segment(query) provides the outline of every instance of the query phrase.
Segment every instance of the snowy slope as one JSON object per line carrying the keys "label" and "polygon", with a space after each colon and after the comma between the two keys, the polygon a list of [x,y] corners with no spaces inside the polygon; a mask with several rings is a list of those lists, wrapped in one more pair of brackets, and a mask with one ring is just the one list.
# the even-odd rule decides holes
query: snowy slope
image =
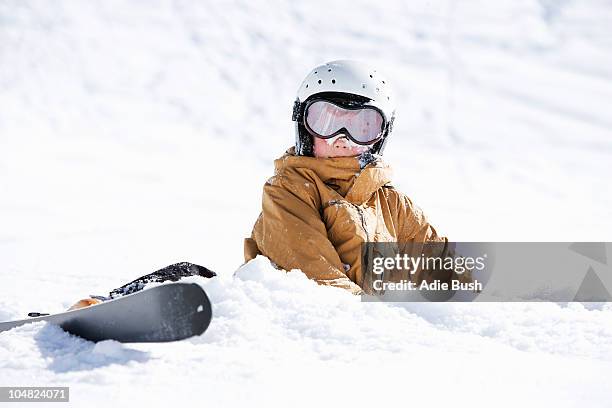
{"label": "snowy slope", "polygon": [[39,324],[16,329],[0,337],[0,381],[4,384],[36,384],[71,385],[71,399],[78,405],[86,402],[125,405],[125,401],[161,406],[165,403],[197,403],[225,406],[306,406],[335,404],[365,406],[376,404],[392,405],[402,400],[422,404],[426,403],[479,406],[495,405],[504,407],[548,405],[554,400],[555,406],[605,406],[609,403],[610,371],[612,351],[611,306],[589,311],[579,305],[564,307],[551,304],[478,305],[474,304],[434,305],[360,303],[358,299],[338,289],[318,287],[296,271],[283,276],[271,268],[265,259],[259,258],[240,271],[236,278],[224,277],[204,282],[199,278],[190,280],[202,283],[214,303],[215,321],[203,336],[178,343],[157,345],[137,344],[123,345],[112,340],[95,344],[70,336],[56,327]]}
{"label": "snowy slope", "polygon": [[397,127],[384,155],[395,169],[395,184],[424,209],[438,230],[457,240],[610,240],[612,192],[608,185],[612,164],[612,5],[606,1],[387,1],[380,5],[366,1],[301,2],[89,1],[0,1],[0,320],[16,319],[31,310],[62,310],[84,295],[102,293],[147,272],[183,259],[218,270],[222,278],[202,283],[213,298],[215,321],[201,338],[169,345],[122,345],[111,342],[94,345],[69,336],[54,327],[35,325],[0,334],[0,385],[71,385],[73,405],[112,403],[121,406],[137,386],[143,403],[195,399],[227,405],[300,404],[337,400],[362,405],[398,400],[453,403],[459,397],[476,406],[534,404],[608,406],[612,347],[610,306],[531,304],[400,305],[364,304],[339,290],[316,287],[298,273],[278,274],[260,258],[231,277],[242,262],[242,238],[248,235],[260,208],[261,187],[272,172],[272,161],[292,144],[291,104],[302,77],[317,63],[338,58],[356,58],[375,62],[391,77],[399,101]]}

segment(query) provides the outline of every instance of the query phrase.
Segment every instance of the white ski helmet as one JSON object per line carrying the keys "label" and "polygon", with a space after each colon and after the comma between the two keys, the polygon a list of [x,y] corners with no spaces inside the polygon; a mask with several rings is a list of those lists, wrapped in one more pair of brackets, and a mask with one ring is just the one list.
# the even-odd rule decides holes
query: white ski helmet
{"label": "white ski helmet", "polygon": [[385,126],[382,138],[370,148],[370,153],[381,154],[392,129],[395,113],[394,101],[387,79],[375,69],[367,64],[352,60],[336,60],[316,67],[306,76],[298,90],[292,113],[292,119],[295,123],[296,155],[313,156],[313,144],[312,137],[304,127],[304,109],[309,99],[314,97],[328,99],[349,107],[372,106],[379,109],[385,117]]}

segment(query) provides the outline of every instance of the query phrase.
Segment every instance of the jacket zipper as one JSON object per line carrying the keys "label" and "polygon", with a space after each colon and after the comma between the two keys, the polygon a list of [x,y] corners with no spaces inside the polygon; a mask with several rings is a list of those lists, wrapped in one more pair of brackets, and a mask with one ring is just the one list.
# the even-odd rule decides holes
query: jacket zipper
{"label": "jacket zipper", "polygon": [[[365,263],[365,266],[369,265],[369,253],[367,244],[370,243],[370,237],[366,226],[365,217],[362,208],[356,204],[350,203],[357,211],[360,217],[361,223],[365,234],[366,240],[366,245],[363,262]],[[366,277],[364,273],[363,279],[360,286],[363,286]],[[384,275],[381,275],[381,279],[384,280]],[[373,287],[368,288],[373,292]],[[362,271],[364,267],[362,264]]]}
{"label": "jacket zipper", "polygon": [[360,207],[356,205],[351,203],[356,209],[359,214],[364,232],[366,237],[366,242],[369,242],[370,239],[369,236],[366,226],[365,219],[363,212],[363,211]]}

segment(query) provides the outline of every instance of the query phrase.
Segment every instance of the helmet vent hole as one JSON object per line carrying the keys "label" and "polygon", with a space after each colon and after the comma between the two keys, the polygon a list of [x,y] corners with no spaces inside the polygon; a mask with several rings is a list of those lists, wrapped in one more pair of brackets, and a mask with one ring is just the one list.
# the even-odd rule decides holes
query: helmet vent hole
{"label": "helmet vent hole", "polygon": [[366,85],[364,84],[362,84],[362,88],[365,89],[366,87]]}
{"label": "helmet vent hole", "polygon": [[331,72],[333,70],[330,68],[329,67],[328,72]]}
{"label": "helmet vent hole", "polygon": [[335,84],[336,80],[334,79],[331,80],[332,84]]}
{"label": "helmet vent hole", "polygon": [[317,71],[314,71],[314,74],[317,74]]}
{"label": "helmet vent hole", "polygon": [[308,88],[308,84],[307,83],[305,87]]}
{"label": "helmet vent hole", "polygon": [[318,83],[319,84],[323,83],[322,82],[319,78]]}
{"label": "helmet vent hole", "polygon": [[385,82],[386,81],[382,80],[382,83],[385,84]]}
{"label": "helmet vent hole", "polygon": [[373,75],[371,74],[368,76],[371,78],[373,78]]}

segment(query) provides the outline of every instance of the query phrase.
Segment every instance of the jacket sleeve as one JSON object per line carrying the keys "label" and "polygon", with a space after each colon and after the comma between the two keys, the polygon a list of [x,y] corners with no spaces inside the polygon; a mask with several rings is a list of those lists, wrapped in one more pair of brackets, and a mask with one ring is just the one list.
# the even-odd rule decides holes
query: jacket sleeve
{"label": "jacket sleeve", "polygon": [[422,210],[417,206],[405,195],[394,189],[396,204],[395,205],[397,214],[397,236],[398,242],[406,243],[407,242],[427,242],[444,241],[445,237],[439,237],[435,229],[429,222]]}
{"label": "jacket sleeve", "polygon": [[[446,237],[439,236],[436,230],[429,222],[421,209],[417,206],[405,195],[399,193],[399,199],[398,208],[399,216],[399,220],[398,224],[399,228],[398,240],[402,252],[407,254],[412,257],[422,256],[431,257],[439,257],[443,259],[447,257],[457,257],[453,247]],[[439,280],[443,282],[448,282],[451,280],[457,280],[461,282],[472,282],[471,272],[469,271],[458,273],[453,270],[440,269],[418,269],[412,278],[417,284],[424,280],[430,282],[434,280]]]}
{"label": "jacket sleeve", "polygon": [[320,284],[344,288],[355,294],[361,293],[361,288],[350,280],[343,271],[343,266],[338,254],[328,238],[326,229],[319,212],[317,203],[301,190],[284,184],[281,178],[273,176],[264,187],[262,201],[262,212],[256,223],[250,240],[245,241],[245,257],[247,261],[259,253],[263,254],[279,267],[286,270],[299,269],[309,277]]}

